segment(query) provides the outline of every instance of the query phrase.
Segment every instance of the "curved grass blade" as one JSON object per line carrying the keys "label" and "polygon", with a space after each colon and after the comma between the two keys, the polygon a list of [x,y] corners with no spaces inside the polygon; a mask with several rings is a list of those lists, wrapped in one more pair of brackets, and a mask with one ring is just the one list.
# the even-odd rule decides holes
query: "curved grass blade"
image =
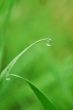
{"label": "curved grass blade", "polygon": [[15,64],[27,50],[28,50],[33,46],[38,43],[42,41],[46,41],[49,39],[47,38],[43,39],[41,39],[37,41],[30,45],[26,48],[12,60],[10,64],[2,71],[0,76],[0,80],[4,79],[2,78],[9,80],[8,77],[11,75],[18,77],[22,79],[27,82],[38,98],[41,102],[45,109],[46,110],[56,110],[55,106],[54,105],[50,99],[48,99],[46,95],[42,92],[28,80],[24,79],[24,78],[17,75],[11,74],[10,73],[10,72]]}
{"label": "curved grass blade", "polygon": [[6,78],[6,80],[10,80],[10,76],[16,77],[21,79],[25,81],[31,88],[37,97],[39,99],[45,110],[57,110],[52,100],[47,97],[44,93],[33,84],[28,80],[18,75],[14,74],[9,74]]}
{"label": "curved grass blade", "polygon": [[26,52],[33,46],[38,43],[39,43],[43,41],[47,41],[49,39],[47,38],[43,38],[45,39],[41,39],[33,43],[27,47],[19,54],[12,60],[6,68],[2,71],[0,76],[0,80],[6,75],[7,76],[10,72],[13,67],[16,63],[24,54]]}

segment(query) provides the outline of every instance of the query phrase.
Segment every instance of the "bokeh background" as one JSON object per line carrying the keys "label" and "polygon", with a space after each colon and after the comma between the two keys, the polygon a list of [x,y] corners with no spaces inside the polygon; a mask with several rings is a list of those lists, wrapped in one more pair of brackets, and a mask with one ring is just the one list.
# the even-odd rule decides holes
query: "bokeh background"
{"label": "bokeh background", "polygon": [[[21,76],[28,79],[44,92],[46,95],[54,101],[58,108],[58,110],[73,110],[73,1],[71,0],[0,0],[0,71],[2,71],[16,55],[18,55],[21,51],[34,42],[40,39],[45,38],[47,37],[52,39],[51,43],[51,47],[47,47],[46,42],[41,42],[37,44],[27,51],[15,65],[12,70],[11,73],[20,75]],[[11,78],[11,80],[7,81],[0,82],[0,110],[44,110],[40,102],[33,92],[29,86],[21,80],[17,78]]]}

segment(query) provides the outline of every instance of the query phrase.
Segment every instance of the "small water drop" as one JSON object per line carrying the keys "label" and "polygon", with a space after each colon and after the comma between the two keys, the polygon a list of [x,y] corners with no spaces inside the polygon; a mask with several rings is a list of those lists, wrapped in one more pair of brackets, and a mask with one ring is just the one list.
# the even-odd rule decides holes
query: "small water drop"
{"label": "small water drop", "polygon": [[51,37],[50,39],[49,37],[49,41],[52,41]]}
{"label": "small water drop", "polygon": [[50,47],[52,45],[49,43],[47,43],[46,46]]}
{"label": "small water drop", "polygon": [[7,81],[11,80],[8,76],[6,79]]}
{"label": "small water drop", "polygon": [[51,47],[49,46],[53,46],[51,45],[52,39],[50,37],[47,41],[46,46]]}

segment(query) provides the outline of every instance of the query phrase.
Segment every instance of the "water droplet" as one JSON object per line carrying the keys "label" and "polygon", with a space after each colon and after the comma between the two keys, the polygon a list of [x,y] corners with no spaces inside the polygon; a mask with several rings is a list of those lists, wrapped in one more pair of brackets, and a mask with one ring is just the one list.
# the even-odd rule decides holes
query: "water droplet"
{"label": "water droplet", "polygon": [[50,39],[49,37],[49,41],[52,41],[51,37]]}
{"label": "water droplet", "polygon": [[47,43],[46,46],[51,46],[51,44]]}
{"label": "water droplet", "polygon": [[53,46],[51,44],[52,40],[50,37],[47,41],[46,46]]}
{"label": "water droplet", "polygon": [[7,80],[9,80],[7,81],[11,80],[8,76],[6,79]]}

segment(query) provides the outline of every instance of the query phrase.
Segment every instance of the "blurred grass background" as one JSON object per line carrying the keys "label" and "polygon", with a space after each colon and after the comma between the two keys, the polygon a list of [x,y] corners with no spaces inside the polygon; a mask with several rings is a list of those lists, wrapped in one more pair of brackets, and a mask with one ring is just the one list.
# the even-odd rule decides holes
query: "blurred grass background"
{"label": "blurred grass background", "polygon": [[[45,42],[43,42],[36,45],[23,55],[21,59],[16,63],[11,72],[11,73],[18,74],[30,80],[31,81],[44,92],[49,97],[54,100],[59,110],[73,110],[73,1],[71,0],[11,0],[0,0],[0,71],[2,71],[16,55],[17,55],[25,48],[29,45],[37,40],[48,37],[48,38],[52,38],[52,40],[51,47],[47,47]],[[37,99],[35,95],[26,83],[25,83],[21,80],[16,78],[12,78],[10,81],[6,81],[6,80],[1,83],[0,84],[0,110],[44,110],[38,99]]]}

